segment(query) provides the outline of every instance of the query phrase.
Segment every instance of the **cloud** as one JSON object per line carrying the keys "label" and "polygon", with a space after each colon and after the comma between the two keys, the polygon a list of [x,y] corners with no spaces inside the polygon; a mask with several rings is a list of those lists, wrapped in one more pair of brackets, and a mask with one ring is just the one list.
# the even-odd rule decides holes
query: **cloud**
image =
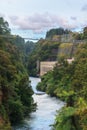
{"label": "cloud", "polygon": [[84,22],[81,23],[81,26],[82,28],[87,27],[87,19],[85,19]]}
{"label": "cloud", "polygon": [[71,20],[76,21],[77,19],[77,17],[71,16]]}
{"label": "cloud", "polygon": [[5,14],[1,13],[0,12],[0,17],[5,17]]}
{"label": "cloud", "polygon": [[[25,16],[21,17],[17,16],[11,16],[9,17],[11,22],[15,27],[16,25],[19,29],[24,30],[32,30],[34,32],[43,32],[41,31],[46,30],[52,28],[56,28],[60,27],[67,28],[71,29],[76,27],[76,25],[72,25],[68,23],[70,22],[66,19],[68,18],[63,18],[59,16],[52,14],[47,13],[39,14],[41,13],[36,13],[30,16]],[[76,20],[74,19],[76,18],[72,17],[73,20]]]}
{"label": "cloud", "polygon": [[87,11],[87,4],[85,4],[82,8],[81,10],[83,11]]}

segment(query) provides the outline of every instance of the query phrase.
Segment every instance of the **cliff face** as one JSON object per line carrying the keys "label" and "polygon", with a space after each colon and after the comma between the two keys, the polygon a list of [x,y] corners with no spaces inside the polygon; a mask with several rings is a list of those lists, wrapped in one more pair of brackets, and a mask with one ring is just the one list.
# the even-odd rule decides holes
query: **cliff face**
{"label": "cliff face", "polygon": [[78,48],[79,44],[71,43],[61,43],[58,50],[58,58],[65,56],[63,57],[68,59],[73,57],[76,52],[77,48]]}
{"label": "cliff face", "polygon": [[[60,39],[59,39],[60,37],[58,37],[58,40],[57,37],[56,38],[54,37],[54,39],[42,39],[36,43],[36,45],[34,51],[31,53],[31,55],[29,56],[28,69],[29,69],[29,73],[30,73],[30,75],[32,75],[35,76],[37,74],[37,72],[39,69],[37,70],[37,61],[43,62],[42,61],[57,61],[60,60],[61,58],[72,59],[74,56],[77,50],[78,46],[81,44],[84,44],[83,43],[78,41],[77,43],[76,41],[72,41],[72,42],[66,42],[66,39],[67,39],[67,41],[71,40],[71,36],[69,40],[69,35],[66,35],[66,36],[68,36],[68,40],[67,37],[64,37],[65,35],[62,36],[63,37],[63,40],[61,42]],[[65,42],[63,40],[65,40]],[[62,42],[63,41],[63,42]],[[39,73],[39,72],[38,73]]]}
{"label": "cliff face", "polygon": [[85,44],[85,42],[83,41],[77,41],[79,42],[76,41],[69,43],[61,43],[58,49],[58,56],[57,54],[58,60],[62,57],[66,59],[71,59],[75,56],[77,51],[80,46]]}

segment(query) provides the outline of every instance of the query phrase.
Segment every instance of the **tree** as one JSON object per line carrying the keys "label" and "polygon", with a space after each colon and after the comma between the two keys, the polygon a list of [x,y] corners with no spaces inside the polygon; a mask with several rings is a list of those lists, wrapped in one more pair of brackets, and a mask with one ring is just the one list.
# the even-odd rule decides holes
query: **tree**
{"label": "tree", "polygon": [[66,29],[64,31],[64,29],[60,27],[61,28],[53,29],[49,30],[46,34],[46,38],[51,38],[55,35],[59,35],[68,34],[70,33],[70,30]]}
{"label": "tree", "polygon": [[84,27],[83,32],[85,40],[86,38],[87,40],[87,27]]}
{"label": "tree", "polygon": [[5,20],[1,17],[0,18],[0,35],[10,34],[10,30],[9,25],[7,21],[3,21]]}
{"label": "tree", "polygon": [[[0,18],[0,130],[11,130],[11,127],[12,123],[20,123],[24,118],[26,116],[32,111],[35,110],[36,104],[33,103],[33,99],[32,94],[33,96],[33,91],[29,83],[29,78],[26,67],[24,65],[24,59],[26,54],[25,47],[25,43],[24,39],[19,36],[12,36],[10,33],[8,22],[4,21],[4,20],[1,16]],[[9,39],[10,35],[13,38]]]}

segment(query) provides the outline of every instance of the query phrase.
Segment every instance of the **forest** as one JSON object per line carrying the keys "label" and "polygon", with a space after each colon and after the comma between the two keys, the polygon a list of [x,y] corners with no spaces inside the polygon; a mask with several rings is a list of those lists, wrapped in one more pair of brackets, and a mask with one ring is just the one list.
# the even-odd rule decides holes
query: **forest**
{"label": "forest", "polygon": [[64,53],[64,48],[62,52],[64,54],[62,55],[61,56],[59,52],[58,54],[58,62],[55,66],[53,70],[48,72],[44,75],[41,78],[41,82],[37,85],[37,89],[45,92],[51,96],[55,96],[55,97],[60,99],[65,102],[65,106],[60,110],[56,116],[55,122],[53,125],[53,130],[87,130],[87,38],[87,27],[86,27],[82,30],[84,31],[80,34],[74,34],[75,38],[81,40],[79,39],[83,39],[86,41],[77,45],[72,57],[74,57],[74,60],[70,65],[67,61],[66,53]]}
{"label": "forest", "polygon": [[[25,62],[27,58],[27,55],[31,52],[34,47],[34,43],[30,42],[25,43],[24,39],[19,36],[12,36],[11,34],[11,30],[9,29],[9,25],[7,21],[5,21],[1,16],[0,18],[0,130],[12,130],[12,128],[11,126],[18,123],[21,123],[23,120],[30,112],[35,110],[35,105],[32,97],[33,93],[33,91],[30,84],[29,83],[29,76],[27,70],[26,64]],[[32,47],[31,45],[32,43]],[[10,37],[12,38],[9,38]]]}
{"label": "forest", "polygon": [[[9,26],[8,22],[6,21],[1,17],[0,18],[0,129],[5,130],[12,130],[12,125],[23,122],[24,118],[36,109],[36,105],[33,100],[32,95],[33,95],[33,91],[30,83],[29,76],[38,76],[40,72],[40,69],[37,69],[37,61],[57,61],[57,63],[52,71],[50,71],[41,77],[41,82],[37,85],[37,89],[45,92],[51,96],[54,97],[58,98],[64,101],[66,105],[60,111],[56,116],[55,122],[53,125],[53,130],[87,130],[87,27],[85,27],[81,33],[77,32],[73,32],[69,30],[61,28],[53,29],[47,31],[45,39],[41,39],[36,43],[31,42],[29,41],[25,42],[23,38],[17,35],[12,35]],[[60,42],[64,40],[64,36],[68,36],[68,35],[73,37],[73,39],[69,39],[68,42]],[[74,58],[74,60],[70,65],[67,61],[68,58]],[[61,36],[62,38],[63,40],[61,40]]]}

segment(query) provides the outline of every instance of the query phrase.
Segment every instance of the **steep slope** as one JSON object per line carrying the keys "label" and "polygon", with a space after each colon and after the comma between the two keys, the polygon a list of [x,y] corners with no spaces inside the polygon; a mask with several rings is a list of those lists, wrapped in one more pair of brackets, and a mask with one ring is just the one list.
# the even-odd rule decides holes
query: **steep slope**
{"label": "steep slope", "polygon": [[37,61],[40,61],[38,62],[43,61],[53,61],[57,60],[58,47],[60,43],[55,41],[45,40],[42,39],[36,43],[36,47],[35,45],[34,51],[32,51],[32,52],[29,56],[28,66],[29,74],[33,76],[36,76],[38,72],[37,71]]}
{"label": "steep slope", "polygon": [[[23,121],[24,117],[30,113],[33,109],[34,107],[33,100],[32,96],[33,92],[29,83],[29,77],[26,68],[24,67],[23,54],[25,54],[21,51],[20,51],[18,46],[16,46],[17,42],[15,45],[14,41],[12,43],[12,39],[14,40],[14,36],[10,41],[7,36],[7,32],[5,35],[4,33],[1,38],[0,36],[0,130],[11,130],[11,125]],[[3,36],[6,36],[4,39]],[[2,24],[4,21],[3,19]],[[10,32],[9,35],[10,37]],[[1,18],[0,20],[2,20]],[[3,33],[3,29],[2,32]]]}

